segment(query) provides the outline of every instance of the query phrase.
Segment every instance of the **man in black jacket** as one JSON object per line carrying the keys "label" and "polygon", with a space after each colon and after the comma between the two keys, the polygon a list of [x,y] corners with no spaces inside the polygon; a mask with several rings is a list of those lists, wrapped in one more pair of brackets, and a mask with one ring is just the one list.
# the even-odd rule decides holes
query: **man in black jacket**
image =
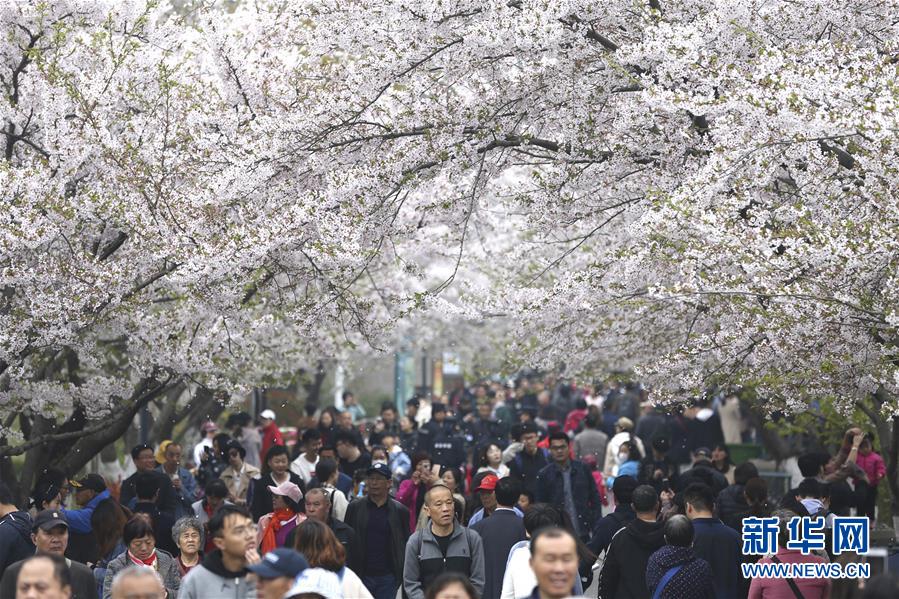
{"label": "man in black jacket", "polygon": [[619,531],[612,540],[600,574],[598,598],[603,599],[649,599],[651,595],[646,586],[645,575],[647,564],[651,555],[665,544],[664,535],[664,523],[656,520],[659,507],[659,499],[654,488],[649,485],[640,485],[633,493],[632,505],[637,518]]}
{"label": "man in black jacket", "polygon": [[33,554],[35,549],[30,536],[32,524],[32,520],[28,512],[20,511],[14,503],[14,499],[8,487],[0,480],[0,578],[8,566]]}
{"label": "man in black jacket", "polygon": [[175,520],[172,514],[160,511],[158,507],[159,487],[159,479],[148,472],[141,472],[136,477],[134,483],[136,501],[132,512],[147,514],[151,519],[156,536],[156,546],[174,556],[178,554],[178,550],[171,533]]}
{"label": "man in black jacket", "polygon": [[526,422],[517,427],[517,442],[510,445],[504,453],[504,460],[506,455],[514,455],[508,463],[510,470],[510,475],[520,481],[523,489],[536,495],[537,477],[540,471],[550,463],[549,454],[547,450],[538,447],[539,434],[536,424],[532,422]]}
{"label": "man in black jacket", "polygon": [[633,477],[624,475],[615,478],[612,489],[616,506],[613,512],[596,521],[592,536],[588,545],[592,552],[599,555],[606,550],[615,534],[628,523],[634,520],[636,516],[631,505],[634,492],[638,485]]}
{"label": "man in black jacket", "polygon": [[140,474],[146,472],[150,473],[157,479],[159,488],[159,497],[156,505],[160,511],[165,512],[174,517],[177,500],[177,495],[168,476],[162,472],[155,470],[157,465],[153,447],[146,444],[140,444],[131,449],[131,455],[136,468],[138,471],[121,483],[120,505],[133,509],[136,502],[135,483]]}
{"label": "man in black jacket", "polygon": [[[355,531],[345,523],[332,517],[331,511],[332,505],[328,492],[321,488],[312,488],[305,494],[306,517],[320,521],[328,525],[337,538],[344,547],[346,554],[346,566],[355,572],[359,571],[362,559],[357,537]],[[287,538],[286,546],[293,547],[293,530]]]}
{"label": "man in black jacket", "polygon": [[358,573],[375,599],[394,599],[403,575],[405,547],[409,537],[409,512],[406,507],[388,496],[392,476],[390,469],[384,464],[379,463],[368,467],[366,479],[367,496],[356,500],[349,504],[343,521],[356,532],[362,553],[361,566]]}
{"label": "man in black jacket", "polygon": [[[33,525],[32,534],[32,540],[38,553],[53,554],[63,559],[68,543],[68,524],[63,513],[57,510],[44,510],[36,515]],[[95,599],[97,595],[97,588],[93,573],[86,565],[69,559],[64,559],[71,576],[71,589],[73,599]],[[20,570],[27,559],[11,565],[0,580],[0,598],[16,597],[16,581]]]}
{"label": "man in black jacket", "polygon": [[730,485],[720,492],[717,497],[717,510],[719,519],[741,533],[741,520],[738,516],[749,509],[744,493],[746,483],[749,479],[758,477],[758,469],[752,462],[746,462],[736,467],[734,471],[734,484]]}
{"label": "man in black jacket", "polygon": [[568,511],[577,534],[584,542],[588,540],[596,518],[601,512],[601,504],[595,481],[589,468],[581,462],[570,459],[568,435],[558,430],[550,435],[550,452],[553,462],[541,470],[537,478],[536,501],[552,504],[558,509]]}
{"label": "man in black jacket", "polygon": [[485,518],[470,527],[482,537],[485,557],[485,580],[484,597],[500,597],[504,574],[510,550],[514,544],[527,538],[522,518],[513,510],[520,494],[520,483],[510,477],[503,477],[497,482],[495,492],[497,507],[490,517]]}

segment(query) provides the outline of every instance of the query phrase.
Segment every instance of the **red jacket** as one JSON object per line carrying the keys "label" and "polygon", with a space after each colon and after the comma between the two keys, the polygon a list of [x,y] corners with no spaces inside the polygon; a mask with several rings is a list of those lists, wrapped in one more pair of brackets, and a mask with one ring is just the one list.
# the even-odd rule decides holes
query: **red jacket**
{"label": "red jacket", "polygon": [[263,436],[262,441],[260,461],[261,464],[265,464],[265,457],[269,449],[274,445],[284,445],[283,438],[276,422],[272,421],[261,431]]}

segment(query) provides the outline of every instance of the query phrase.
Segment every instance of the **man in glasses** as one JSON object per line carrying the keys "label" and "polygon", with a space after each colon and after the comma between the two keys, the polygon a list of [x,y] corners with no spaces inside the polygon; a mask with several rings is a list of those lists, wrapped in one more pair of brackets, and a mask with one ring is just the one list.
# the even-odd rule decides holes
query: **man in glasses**
{"label": "man in glasses", "polygon": [[567,511],[571,517],[576,533],[584,542],[588,541],[594,523],[601,512],[601,504],[597,488],[591,472],[583,462],[570,459],[569,438],[563,431],[552,432],[549,438],[549,446],[552,463],[544,467],[538,474],[536,489],[536,501],[552,505],[558,509]]}
{"label": "man in glasses", "polygon": [[243,599],[256,596],[255,582],[247,578],[247,566],[260,562],[260,557],[256,549],[257,528],[245,507],[226,504],[217,510],[208,523],[209,532],[216,549],[205,556],[200,566],[193,569],[182,581],[178,599],[217,599],[224,597]]}
{"label": "man in glasses", "polygon": [[381,462],[368,467],[365,478],[367,495],[352,502],[347,509],[344,522],[356,532],[358,544],[362,552],[362,564],[359,572],[363,582],[376,599],[394,599],[402,577],[406,543],[410,535],[409,526],[409,513],[406,507],[389,496],[392,476],[389,467]]}

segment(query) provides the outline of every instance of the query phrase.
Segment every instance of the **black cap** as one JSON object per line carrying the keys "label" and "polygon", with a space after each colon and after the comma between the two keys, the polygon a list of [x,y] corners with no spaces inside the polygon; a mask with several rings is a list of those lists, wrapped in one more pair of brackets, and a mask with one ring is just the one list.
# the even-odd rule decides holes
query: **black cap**
{"label": "black cap", "polygon": [[64,526],[68,529],[68,524],[66,518],[61,510],[43,510],[36,515],[33,522],[32,530],[33,532],[39,530],[48,531],[57,526]]}
{"label": "black cap", "polygon": [[90,489],[96,491],[97,493],[101,493],[107,489],[106,481],[99,474],[91,473],[80,479],[71,481],[71,486],[77,489]]}
{"label": "black cap", "polygon": [[371,465],[367,470],[367,475],[378,474],[383,476],[389,480],[393,477],[391,471],[387,465],[382,463],[377,463]]}
{"label": "black cap", "polygon": [[434,402],[431,407],[432,413],[445,412],[447,411],[446,406],[442,403],[438,402]]}

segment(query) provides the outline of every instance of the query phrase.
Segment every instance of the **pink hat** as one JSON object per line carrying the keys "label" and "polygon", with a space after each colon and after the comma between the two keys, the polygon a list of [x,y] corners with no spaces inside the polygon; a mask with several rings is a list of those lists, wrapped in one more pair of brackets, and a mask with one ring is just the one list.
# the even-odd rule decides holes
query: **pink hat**
{"label": "pink hat", "polygon": [[268,489],[275,495],[284,496],[288,497],[298,504],[303,499],[303,493],[297,485],[288,481],[287,481],[277,486],[268,486]]}

